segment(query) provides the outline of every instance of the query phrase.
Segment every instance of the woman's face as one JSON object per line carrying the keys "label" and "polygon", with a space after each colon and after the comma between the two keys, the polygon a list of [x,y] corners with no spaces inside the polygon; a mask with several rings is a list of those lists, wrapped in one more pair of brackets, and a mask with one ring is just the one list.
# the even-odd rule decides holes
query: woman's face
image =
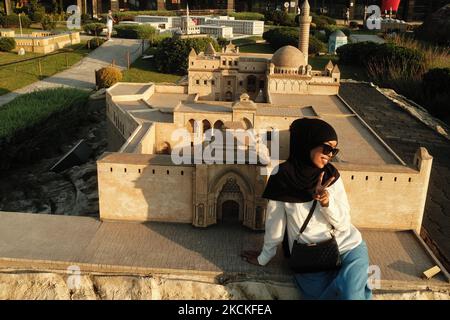
{"label": "woman's face", "polygon": [[[315,166],[319,168],[323,168],[330,160],[331,162],[332,154],[333,153],[324,154],[323,147],[324,146],[320,145],[311,150],[310,153],[311,160]],[[323,143],[326,144],[332,147],[332,148],[336,148],[337,144],[337,141],[333,140],[329,141]]]}

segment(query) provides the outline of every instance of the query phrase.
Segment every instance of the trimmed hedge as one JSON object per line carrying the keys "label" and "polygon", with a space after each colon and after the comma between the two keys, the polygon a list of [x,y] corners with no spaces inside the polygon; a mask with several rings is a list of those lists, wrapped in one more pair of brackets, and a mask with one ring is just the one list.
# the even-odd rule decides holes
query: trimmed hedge
{"label": "trimmed hedge", "polygon": [[[172,16],[174,15],[173,11],[166,11],[162,10],[154,11],[148,10],[150,11],[129,11],[117,12],[113,12],[113,16],[115,20],[119,22],[122,21],[134,21],[134,17],[138,15],[167,16]],[[103,22],[107,22],[106,21],[107,14],[101,14],[100,17],[101,17]]]}
{"label": "trimmed hedge", "polygon": [[96,71],[96,84],[98,88],[108,88],[115,84],[116,83],[122,80],[122,76],[123,77],[121,72],[118,68],[108,66],[110,67],[105,67],[100,69]]}
{"label": "trimmed hedge", "polygon": [[324,15],[318,15],[312,14],[312,23],[314,23],[315,24],[317,28],[322,28],[328,25],[337,25],[336,20]]}
{"label": "trimmed hedge", "polygon": [[325,43],[321,41],[317,38],[313,36],[310,36],[309,42],[308,53],[311,54],[317,54],[320,52],[325,52],[327,51],[327,47]]}
{"label": "trimmed hedge", "polygon": [[378,49],[379,45],[373,42],[360,42],[356,43],[352,43],[344,45],[339,47],[336,51],[339,57],[339,62],[342,64],[354,65],[365,66],[367,62],[367,58],[370,56]]}
{"label": "trimmed hedge", "polygon": [[86,47],[92,50],[93,50],[101,46],[106,40],[104,38],[94,37],[96,38],[89,39],[86,44]]}
{"label": "trimmed hedge", "polygon": [[[298,29],[291,27],[285,27],[279,28],[271,29],[263,33],[263,39],[265,40],[276,50],[284,46],[289,45],[296,47],[298,46]],[[313,36],[310,36],[309,49],[308,49],[310,54],[315,54],[326,51],[326,44],[321,41],[317,38]]]}
{"label": "trimmed hedge", "polygon": [[12,50],[16,47],[16,42],[14,38],[5,37],[1,37],[3,38],[0,38],[0,51],[8,52]]}
{"label": "trimmed hedge", "polygon": [[54,30],[56,27],[56,23],[51,16],[47,15],[44,15],[41,20],[41,23],[43,30]]}
{"label": "trimmed hedge", "polygon": [[106,28],[106,24],[100,23],[88,23],[83,26],[83,30],[90,35],[92,35],[97,36],[101,34],[104,28]]}
{"label": "trimmed hedge", "polygon": [[117,37],[121,38],[134,39],[146,39],[151,40],[156,37],[156,29],[153,27],[149,25],[129,25],[123,24],[125,25],[118,25],[113,28],[115,29],[117,33]]}
{"label": "trimmed hedge", "polygon": [[296,15],[294,14],[290,14],[286,13],[288,12],[275,10],[276,11],[270,10],[272,11],[266,11],[264,14],[264,18],[266,22],[272,22],[273,25],[285,26],[289,26],[293,27],[297,25],[298,25],[298,20],[296,23]]}
{"label": "trimmed hedge", "polygon": [[155,60],[158,71],[165,73],[179,74],[183,75],[187,73],[188,65],[188,55],[193,47],[197,53],[205,50],[210,42],[211,42],[216,50],[220,50],[220,47],[214,39],[210,38],[194,38],[182,39],[174,37],[163,39],[156,49],[155,56]]}
{"label": "trimmed hedge", "polygon": [[[0,16],[0,25],[1,25],[5,28],[16,28],[20,27],[19,18],[20,17],[16,14],[10,14],[12,15],[8,15]],[[25,15],[21,15],[21,23],[23,28],[27,28],[31,25],[31,21],[29,17]]]}
{"label": "trimmed hedge", "polygon": [[264,14],[259,13],[255,12],[235,12],[237,13],[232,13],[228,15],[232,17],[233,17],[237,20],[255,20],[264,21],[265,17]]}

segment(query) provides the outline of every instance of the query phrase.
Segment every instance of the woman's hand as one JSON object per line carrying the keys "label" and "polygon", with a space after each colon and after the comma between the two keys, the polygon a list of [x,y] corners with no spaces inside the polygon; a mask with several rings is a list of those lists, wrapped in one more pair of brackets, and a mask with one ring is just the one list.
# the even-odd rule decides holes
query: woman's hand
{"label": "woman's hand", "polygon": [[260,252],[252,250],[244,250],[246,251],[242,251],[240,255],[244,261],[249,262],[247,263],[253,264],[259,266],[261,266],[258,261],[257,258],[259,256]]}
{"label": "woman's hand", "polygon": [[328,207],[329,203],[329,194],[326,188],[334,181],[335,177],[332,177],[329,179],[322,185],[322,181],[324,174],[324,172],[322,172],[317,183],[315,192],[313,196],[313,199],[319,201],[322,207]]}

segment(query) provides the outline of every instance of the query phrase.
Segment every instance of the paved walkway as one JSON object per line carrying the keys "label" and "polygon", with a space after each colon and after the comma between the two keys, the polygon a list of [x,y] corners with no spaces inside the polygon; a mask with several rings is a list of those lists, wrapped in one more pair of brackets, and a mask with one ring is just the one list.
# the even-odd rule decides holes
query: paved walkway
{"label": "paved walkway", "polygon": [[402,109],[371,86],[366,84],[341,83],[340,94],[352,107],[381,137],[407,164],[412,166],[414,153],[421,146],[425,147],[434,158],[433,163],[423,222],[423,226],[431,243],[439,253],[442,262],[450,271],[450,142],[439,134]]}
{"label": "paved walkway", "polygon": [[355,34],[354,34],[350,35],[351,42],[366,42],[366,41],[378,43],[380,44],[385,42],[385,40],[380,37],[376,35]]}
{"label": "paved walkway", "polygon": [[132,63],[136,59],[142,54],[142,40],[122,39],[115,38],[112,40],[108,41],[70,68],[66,70],[22,88],[10,93],[0,96],[0,106],[9,102],[19,95],[41,89],[51,88],[63,86],[85,89],[95,89],[95,75],[94,71],[111,64],[114,59],[116,65],[122,69],[126,68],[127,64],[127,52],[130,51],[130,59]]}
{"label": "paved walkway", "polygon": [[[276,257],[264,268],[251,265],[241,260],[239,254],[242,250],[261,249],[264,233],[250,230],[239,225],[217,225],[204,229],[194,227],[188,224],[161,223],[101,222],[94,218],[56,215],[0,212],[0,267],[16,267],[26,269],[66,269],[71,265],[78,265],[82,272],[121,272],[137,274],[165,273],[191,275],[221,276],[225,279],[238,277],[282,281],[292,281],[292,276],[279,249]],[[381,267],[382,289],[411,287],[418,290],[427,286],[438,288],[450,288],[442,274],[428,281],[420,280],[420,273],[434,265],[412,232],[387,232],[365,230],[362,234],[368,244],[371,264]]]}

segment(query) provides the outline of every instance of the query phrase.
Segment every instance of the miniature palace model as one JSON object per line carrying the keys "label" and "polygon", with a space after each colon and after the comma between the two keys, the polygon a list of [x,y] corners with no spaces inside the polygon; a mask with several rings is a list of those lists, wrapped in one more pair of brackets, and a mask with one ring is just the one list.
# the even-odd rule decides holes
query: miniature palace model
{"label": "miniature palace model", "polygon": [[[172,161],[171,151],[180,141],[171,134],[176,130],[185,129],[190,133],[190,148],[203,147],[203,141],[196,140],[196,133],[211,129],[223,132],[229,129],[253,129],[257,132],[267,132],[268,153],[279,152],[280,161],[286,160],[289,152],[289,126],[294,120],[302,117],[321,118],[333,125],[339,136],[339,147],[342,151],[332,162],[340,171],[348,196],[351,208],[352,222],[358,227],[399,230],[420,230],[432,162],[432,158],[424,148],[420,148],[415,155],[414,168],[408,167],[373,131],[338,94],[340,82],[340,72],[338,67],[329,62],[323,70],[313,70],[308,63],[309,28],[311,21],[308,1],[302,4],[300,20],[299,49],[288,45],[271,54],[240,53],[238,48],[230,44],[217,53],[211,45],[203,52],[190,51],[187,84],[142,84],[118,83],[107,90],[106,98],[109,151],[97,161],[100,210],[100,218],[105,220],[155,221],[189,223],[200,228],[231,220],[255,230],[264,230],[266,202],[261,196],[269,176],[261,174],[261,169],[267,166],[259,160],[255,163],[235,161],[222,164],[208,162],[205,158],[188,163],[177,164]],[[270,133],[278,129],[279,148],[272,150],[273,138]],[[255,146],[243,144],[248,154],[254,151]],[[238,153],[240,147],[232,148],[232,154]]]}

